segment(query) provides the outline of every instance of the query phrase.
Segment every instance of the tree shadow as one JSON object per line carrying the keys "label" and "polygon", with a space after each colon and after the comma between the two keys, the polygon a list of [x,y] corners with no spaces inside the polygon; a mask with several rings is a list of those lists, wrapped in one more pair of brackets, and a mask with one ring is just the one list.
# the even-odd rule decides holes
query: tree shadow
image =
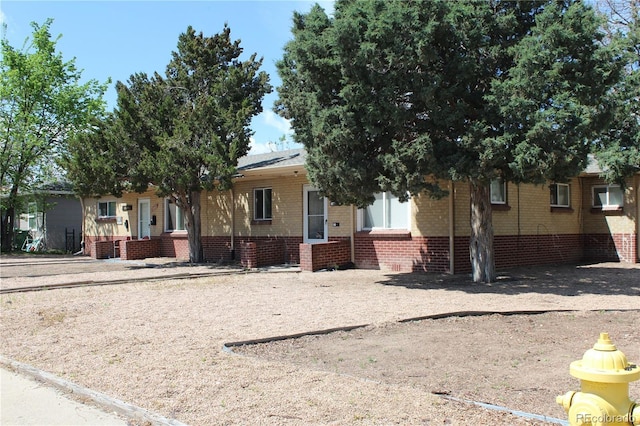
{"label": "tree shadow", "polygon": [[[640,265],[617,265],[612,262],[602,264],[556,265],[545,265],[514,268],[498,272],[497,280],[492,283],[474,283],[470,274],[459,274],[455,275],[426,273],[388,274],[379,284],[390,286],[399,286],[411,289],[426,290],[440,290],[461,291],[471,294],[499,294],[512,295],[529,293],[552,294],[566,296],[577,296],[585,294],[617,295],[628,296],[640,296]],[[640,297],[638,301],[640,307]]]}
{"label": "tree shadow", "polygon": [[190,268],[195,267],[213,270],[236,270],[243,267],[238,261],[219,261],[213,262],[193,263],[186,260],[160,261],[148,261],[144,260],[136,261],[130,265],[125,266],[125,269],[129,270],[152,269],[169,269]]}

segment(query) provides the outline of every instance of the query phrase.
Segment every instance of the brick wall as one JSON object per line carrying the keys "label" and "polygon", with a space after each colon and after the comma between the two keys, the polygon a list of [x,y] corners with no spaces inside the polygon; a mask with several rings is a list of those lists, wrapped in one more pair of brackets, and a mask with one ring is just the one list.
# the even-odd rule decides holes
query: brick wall
{"label": "brick wall", "polygon": [[558,263],[575,263],[581,260],[583,253],[579,234],[557,234],[555,235],[532,235],[510,236],[496,236],[494,239],[494,245],[496,264],[496,268],[507,268],[517,266]]}
{"label": "brick wall", "polygon": [[135,260],[161,256],[161,239],[145,239],[141,240],[126,240],[120,242],[120,256],[122,260]]}
{"label": "brick wall", "polygon": [[[232,257],[233,256],[231,248],[231,238],[227,236],[203,236],[202,241],[204,258],[206,261],[219,262],[229,262],[233,260]],[[187,248],[187,258],[188,256],[188,246]]]}
{"label": "brick wall", "polygon": [[[582,243],[580,234],[570,234],[566,235],[530,235],[494,236],[494,251],[496,268],[510,268],[520,266],[525,266],[560,263],[568,264],[580,262],[583,257]],[[455,237],[455,273],[467,273],[471,271],[471,264],[469,258],[469,237]]]}
{"label": "brick wall", "polygon": [[284,240],[278,239],[271,240],[264,240],[256,242],[256,249],[257,267],[275,265],[280,265],[285,263],[285,247]]}
{"label": "brick wall", "polygon": [[95,254],[95,248],[94,244],[96,241],[100,241],[101,239],[97,237],[84,235],[82,240],[84,243],[84,254],[90,256],[95,259],[96,258]]}
{"label": "brick wall", "polygon": [[343,267],[351,262],[351,258],[350,239],[346,238],[327,242],[310,244],[306,243],[300,244],[300,266],[302,270],[311,272],[326,268]]}
{"label": "brick wall", "polygon": [[[302,243],[302,237],[283,237],[276,236],[272,237],[236,237],[236,251],[239,251],[241,243],[254,242],[258,243],[259,248],[261,242],[278,240],[283,245],[284,253],[280,264],[288,263],[289,264],[298,264],[300,260],[299,248],[299,244]],[[239,259],[239,255],[236,252],[236,258]]]}
{"label": "brick wall", "polygon": [[584,256],[585,260],[624,262],[636,263],[638,258],[637,247],[638,247],[637,234],[614,234],[612,235],[608,234],[586,234],[582,236],[584,248]]}
{"label": "brick wall", "polygon": [[357,268],[372,269],[379,269],[406,272],[420,271],[431,272],[447,272],[449,268],[449,237],[412,237],[410,233],[395,233],[357,232],[354,239],[355,249],[355,263]]}
{"label": "brick wall", "polygon": [[[406,272],[418,271],[431,272],[448,272],[450,265],[449,237],[413,237],[409,235],[392,237],[371,233],[356,233],[355,238],[356,257],[355,263],[358,268],[370,268]],[[536,235],[514,236],[494,236],[495,259],[497,268],[556,263],[574,263],[580,261],[583,256],[580,235]],[[469,256],[469,237],[463,236],[454,238],[455,258],[455,273],[464,273],[472,271]]]}
{"label": "brick wall", "polygon": [[171,257],[182,260],[189,260],[189,247],[187,234],[184,232],[179,233],[177,232],[172,233],[165,233],[161,235],[160,240],[160,255],[164,257]]}
{"label": "brick wall", "polygon": [[239,259],[243,267],[250,269],[256,268],[258,266],[257,259],[257,246],[255,242],[241,242],[237,247]]}
{"label": "brick wall", "polygon": [[280,265],[285,263],[285,241],[282,239],[263,239],[255,241],[243,241],[238,244],[238,256],[242,265],[246,268],[252,268],[275,265]]}
{"label": "brick wall", "polygon": [[107,240],[103,240],[101,241],[93,241],[90,245],[91,249],[89,254],[96,259],[105,259],[114,257],[114,245],[113,241]]}

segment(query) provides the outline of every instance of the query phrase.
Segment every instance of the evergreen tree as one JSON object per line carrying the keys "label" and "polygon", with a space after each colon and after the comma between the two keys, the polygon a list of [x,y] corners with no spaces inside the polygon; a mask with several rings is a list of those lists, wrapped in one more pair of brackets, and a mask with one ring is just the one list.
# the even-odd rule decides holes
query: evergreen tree
{"label": "evergreen tree", "polygon": [[266,72],[258,71],[262,63],[254,54],[244,61],[239,60],[242,50],[239,40],[231,42],[229,29],[226,25],[222,32],[211,37],[198,34],[190,27],[178,39],[177,51],[173,52],[164,77],[157,73],[151,76],[141,73],[133,74],[126,84],[117,82],[118,104],[109,134],[117,137],[108,141],[108,151],[119,160],[128,159],[128,170],[123,174],[134,191],[143,192],[152,184],[159,195],[171,197],[183,213],[188,236],[191,263],[203,261],[201,237],[201,192],[205,190],[229,188],[239,158],[247,154],[252,133],[249,127],[251,118],[262,111],[261,100],[271,89]]}
{"label": "evergreen tree", "polygon": [[389,191],[403,199],[426,190],[436,197],[445,195],[437,180],[468,181],[471,191],[471,234],[470,249],[474,282],[494,281],[493,235],[489,184],[494,179],[539,183],[549,180],[561,182],[578,173],[585,164],[594,136],[605,127],[608,110],[600,104],[609,88],[617,81],[621,67],[612,48],[601,45],[600,21],[585,3],[570,1],[429,1],[337,0],[333,19],[317,6],[306,14],[294,14],[293,36],[277,66],[282,79],[275,111],[292,122],[296,140],[308,150],[307,165],[311,179],[330,200],[362,207],[372,202],[374,192]]}
{"label": "evergreen tree", "polygon": [[626,63],[625,71],[621,80],[610,92],[607,99],[613,110],[611,123],[604,133],[598,138],[594,147],[597,160],[604,172],[605,179],[611,183],[618,183],[624,187],[626,183],[625,178],[635,172],[640,171],[640,0],[607,0],[602,2],[602,11],[608,18],[605,26],[608,36],[608,42],[620,50]]}

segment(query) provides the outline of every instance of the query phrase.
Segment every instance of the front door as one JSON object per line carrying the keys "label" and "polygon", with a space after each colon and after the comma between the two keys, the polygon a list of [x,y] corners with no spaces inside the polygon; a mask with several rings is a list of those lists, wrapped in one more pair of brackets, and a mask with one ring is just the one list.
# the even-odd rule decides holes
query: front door
{"label": "front door", "polygon": [[151,234],[150,229],[150,224],[151,220],[150,213],[150,199],[138,199],[138,239],[150,238]]}
{"label": "front door", "polygon": [[321,196],[318,190],[310,186],[305,185],[304,190],[304,243],[326,242],[328,234],[327,211],[327,199]]}

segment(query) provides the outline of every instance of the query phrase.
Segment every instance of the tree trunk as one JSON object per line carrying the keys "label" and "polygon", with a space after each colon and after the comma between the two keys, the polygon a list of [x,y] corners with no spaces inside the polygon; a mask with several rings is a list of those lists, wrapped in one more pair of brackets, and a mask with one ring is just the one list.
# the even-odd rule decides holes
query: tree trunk
{"label": "tree trunk", "polygon": [[473,282],[484,283],[494,282],[496,278],[493,244],[494,235],[492,221],[492,211],[490,199],[490,187],[474,179],[470,179],[470,185],[471,207],[471,226],[470,249],[470,259],[472,267]]}
{"label": "tree trunk", "polygon": [[6,208],[4,217],[2,218],[1,231],[1,250],[4,252],[8,252],[12,250],[13,246],[13,238],[14,232],[13,232],[15,216],[15,209],[12,205]]}
{"label": "tree trunk", "polygon": [[2,219],[0,232],[1,236],[1,250],[4,252],[10,252],[13,248],[13,243],[15,223],[15,215],[16,211],[15,209],[18,198],[18,187],[14,185],[12,188],[6,201],[5,215]]}
{"label": "tree trunk", "polygon": [[189,247],[189,259],[190,263],[202,263],[204,260],[201,237],[201,206],[200,202],[201,198],[201,191],[191,191],[184,197],[187,204],[183,207],[183,212],[185,215],[185,224],[187,231]]}

